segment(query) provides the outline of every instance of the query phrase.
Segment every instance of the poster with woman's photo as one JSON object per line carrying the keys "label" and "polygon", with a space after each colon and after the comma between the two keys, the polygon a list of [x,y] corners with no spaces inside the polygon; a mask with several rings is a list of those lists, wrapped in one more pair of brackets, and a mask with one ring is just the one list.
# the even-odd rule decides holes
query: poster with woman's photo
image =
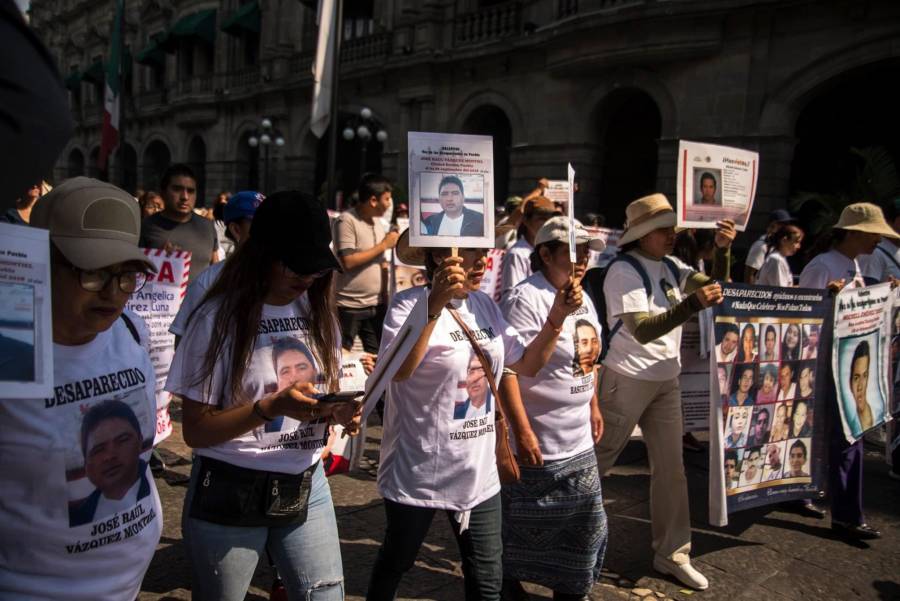
{"label": "poster with woman's photo", "polygon": [[677,226],[687,228],[714,228],[716,222],[725,219],[734,220],[737,231],[745,231],[752,209],[756,191],[759,167],[759,156],[756,152],[730,147],[681,140],[679,144],[677,175]]}
{"label": "poster with woman's photo", "polygon": [[831,307],[825,291],[725,284],[723,288],[725,301],[713,308],[714,322],[709,343],[714,350],[710,355],[710,523],[726,526],[728,513],[787,500],[808,498],[824,488],[826,461],[824,415],[816,401],[822,398],[821,389],[831,383],[815,375],[827,373],[827,359],[821,357],[818,335]]}
{"label": "poster with woman's photo", "polygon": [[417,247],[449,247],[492,248],[494,244],[494,186],[492,137],[455,134],[408,132],[409,166],[410,245]]}
{"label": "poster with woman's photo", "polygon": [[842,428],[845,436],[849,442],[855,442],[866,432],[891,419],[890,394],[892,383],[890,364],[892,310],[894,296],[889,283],[860,288],[845,289],[837,297],[834,319],[834,339],[831,356],[834,379]]}
{"label": "poster with woman's photo", "polygon": [[53,382],[52,328],[50,305],[49,240],[47,230],[0,223],[0,384],[4,398],[44,398],[52,396]]}

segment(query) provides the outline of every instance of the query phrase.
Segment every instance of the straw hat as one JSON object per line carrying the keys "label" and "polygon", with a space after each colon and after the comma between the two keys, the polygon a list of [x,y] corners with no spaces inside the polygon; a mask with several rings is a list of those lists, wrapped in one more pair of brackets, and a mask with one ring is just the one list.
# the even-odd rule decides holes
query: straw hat
{"label": "straw hat", "polygon": [[843,209],[839,220],[833,227],[837,229],[860,231],[896,239],[900,239],[900,235],[887,223],[880,207],[871,203],[862,202],[849,205]]}
{"label": "straw hat", "polygon": [[[557,216],[550,219],[544,223],[535,236],[535,247],[541,244],[552,241],[558,241],[568,243],[569,237],[569,221],[567,217],[561,216]],[[582,244],[587,243],[590,249],[601,253],[606,247],[605,243],[602,239],[586,230],[580,223],[576,222],[576,232],[575,234],[576,244]]]}
{"label": "straw hat", "polygon": [[401,234],[396,245],[395,250],[397,256],[402,263],[412,266],[424,267],[425,261],[425,248],[419,247],[410,247],[409,240],[410,231],[408,227]]}
{"label": "straw hat", "polygon": [[674,227],[676,223],[676,215],[664,194],[657,193],[640,198],[630,203],[626,208],[626,219],[625,230],[618,242],[619,247],[639,239],[658,228]]}

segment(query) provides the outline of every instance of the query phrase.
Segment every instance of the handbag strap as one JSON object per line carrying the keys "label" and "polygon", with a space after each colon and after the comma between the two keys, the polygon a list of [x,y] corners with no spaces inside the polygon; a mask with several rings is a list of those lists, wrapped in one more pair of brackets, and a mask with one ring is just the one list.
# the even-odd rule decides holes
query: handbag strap
{"label": "handbag strap", "polygon": [[500,398],[490,362],[482,348],[476,341],[472,332],[462,319],[456,309],[449,305],[446,306],[451,315],[459,325],[467,338],[480,362],[487,378],[492,394],[494,395],[497,415],[497,419],[502,419],[504,418],[502,409],[500,405]]}

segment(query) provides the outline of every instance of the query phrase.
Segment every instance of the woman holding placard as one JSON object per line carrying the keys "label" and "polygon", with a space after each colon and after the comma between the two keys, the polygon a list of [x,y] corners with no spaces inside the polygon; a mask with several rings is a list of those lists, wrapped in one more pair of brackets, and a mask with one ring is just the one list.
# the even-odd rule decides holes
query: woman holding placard
{"label": "woman holding placard", "polygon": [[457,257],[446,248],[410,248],[407,230],[400,238],[396,253],[405,264],[425,264],[430,285],[396,293],[387,314],[380,356],[394,340],[416,303],[427,302],[427,322],[389,385],[377,488],[385,499],[386,533],[372,572],[367,598],[371,600],[393,600],[403,574],[411,568],[437,509],[447,513],[462,556],[466,599],[499,600],[502,585],[500,484],[495,457],[495,412],[501,408],[515,425],[528,422],[515,398],[496,399],[496,383],[505,369],[533,377],[548,362],[567,317],[582,305],[581,285],[574,282],[557,292],[538,334],[527,346],[488,296],[478,290],[486,267],[483,249],[461,249]]}
{"label": "woman holding placard", "polygon": [[[527,454],[519,454],[521,481],[503,485],[504,592],[522,593],[521,581],[533,582],[552,589],[556,600],[583,599],[599,577],[607,541],[607,526],[594,447],[601,437],[603,425],[597,397],[594,366],[600,354],[599,333],[601,329],[591,298],[585,298],[582,307],[566,319],[549,362],[534,378],[520,375],[519,382],[524,410],[540,447],[536,462]],[[577,263],[569,262],[569,220],[560,216],[548,220],[536,234],[532,262],[533,274],[513,288],[501,304],[503,315],[526,341],[533,340],[539,333],[559,291],[567,287],[573,274],[578,281],[584,276],[591,249],[600,253],[606,245],[580,227],[576,229]],[[567,538],[566,532],[579,532],[585,535],[574,539]]]}
{"label": "woman holding placard", "polygon": [[[608,470],[627,443],[635,425],[640,424],[648,450],[651,469],[651,513],[655,570],[673,576],[686,585],[702,591],[708,587],[708,580],[690,565],[690,523],[687,488],[682,457],[682,422],[679,378],[681,325],[696,312],[723,301],[721,286],[702,274],[668,256],[674,247],[676,216],[665,196],[656,194],[632,202],[626,209],[627,223],[620,241],[620,256],[609,267],[602,286],[606,301],[606,323],[611,329],[608,353],[604,360],[599,396],[606,431],[597,446],[598,464],[601,475]],[[717,279],[724,280],[728,277],[729,251],[735,232],[732,221],[718,222],[712,273]]]}

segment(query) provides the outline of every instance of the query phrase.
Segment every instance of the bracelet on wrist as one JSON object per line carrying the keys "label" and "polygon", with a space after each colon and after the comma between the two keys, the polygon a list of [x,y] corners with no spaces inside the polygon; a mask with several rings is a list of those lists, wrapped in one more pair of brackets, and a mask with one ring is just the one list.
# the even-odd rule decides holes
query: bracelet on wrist
{"label": "bracelet on wrist", "polygon": [[266,416],[259,405],[260,401],[258,400],[253,403],[252,408],[252,412],[257,416],[267,422],[271,422],[275,419]]}

